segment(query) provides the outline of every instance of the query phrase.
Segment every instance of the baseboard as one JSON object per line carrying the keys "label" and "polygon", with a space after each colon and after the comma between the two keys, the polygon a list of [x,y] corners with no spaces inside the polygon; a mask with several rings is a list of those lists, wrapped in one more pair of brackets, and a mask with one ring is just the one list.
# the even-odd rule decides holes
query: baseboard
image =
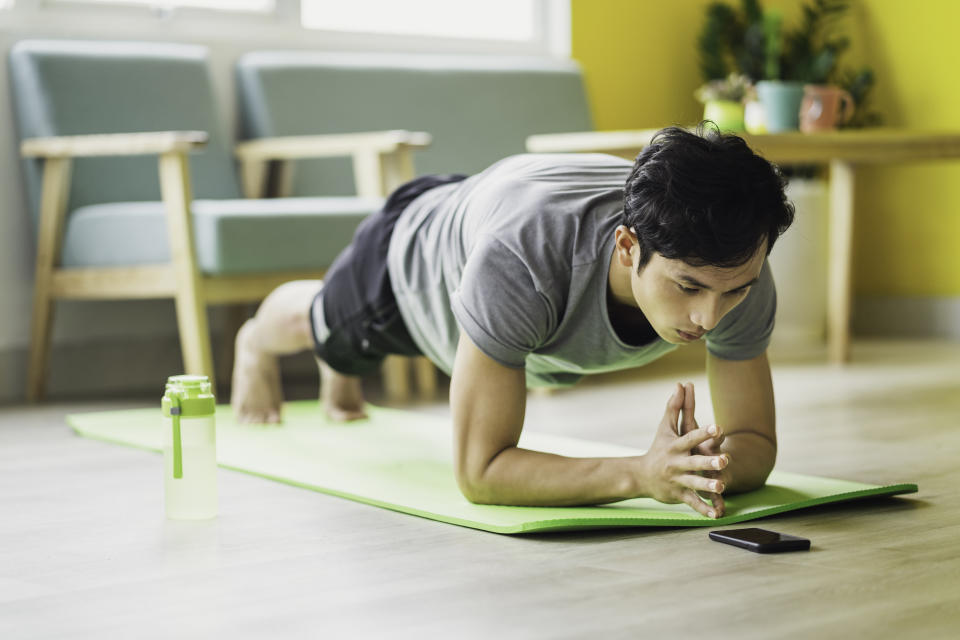
{"label": "baseboard", "polygon": [[[48,370],[46,399],[53,401],[86,398],[94,399],[162,396],[166,377],[183,372],[179,342],[174,336],[151,338],[140,337],[55,345],[52,350]],[[0,351],[0,404],[15,404],[24,402],[26,381],[27,351],[25,347]],[[309,354],[282,359],[284,384],[316,384],[317,370],[313,357]],[[218,385],[221,395],[228,390],[230,363],[221,362],[217,362]],[[213,335],[212,344],[215,359],[224,353],[222,339]]]}
{"label": "baseboard", "polygon": [[922,338],[943,338],[953,340],[960,340],[960,297],[903,297],[881,296],[857,296],[854,301],[852,323],[853,334],[872,337],[880,336]]}

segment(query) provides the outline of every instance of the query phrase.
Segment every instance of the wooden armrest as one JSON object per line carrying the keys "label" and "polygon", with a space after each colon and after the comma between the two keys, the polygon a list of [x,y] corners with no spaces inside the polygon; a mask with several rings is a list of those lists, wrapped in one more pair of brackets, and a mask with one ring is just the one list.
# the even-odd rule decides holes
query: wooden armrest
{"label": "wooden armrest", "polygon": [[134,155],[159,154],[176,151],[186,152],[206,145],[209,137],[207,133],[200,131],[161,131],[155,132],[86,135],[35,138],[24,140],[21,145],[21,154],[26,157],[68,157]]}
{"label": "wooden armrest", "polygon": [[390,153],[405,149],[425,148],[433,141],[429,133],[396,130],[390,131],[302,136],[294,136],[261,138],[236,144],[235,152],[239,159],[244,160],[259,161],[348,156],[363,152]]}
{"label": "wooden armrest", "polygon": [[526,147],[529,152],[538,153],[573,152],[608,152],[626,149],[639,149],[646,146],[658,130],[581,132],[533,135],[528,137],[526,141]]}

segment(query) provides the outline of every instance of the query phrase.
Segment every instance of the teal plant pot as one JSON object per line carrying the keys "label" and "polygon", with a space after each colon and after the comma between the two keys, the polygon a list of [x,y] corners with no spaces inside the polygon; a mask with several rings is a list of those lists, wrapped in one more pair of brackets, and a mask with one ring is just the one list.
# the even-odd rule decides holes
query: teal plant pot
{"label": "teal plant pot", "polygon": [[714,100],[706,103],[704,109],[704,120],[710,120],[717,124],[721,131],[741,132],[745,130],[744,121],[744,105],[739,102],[724,100]]}
{"label": "teal plant pot", "polygon": [[766,128],[769,133],[776,133],[788,131],[795,131],[799,129],[799,112],[804,93],[804,84],[799,82],[769,81],[760,81],[756,85],[758,99],[763,105],[766,118]]}

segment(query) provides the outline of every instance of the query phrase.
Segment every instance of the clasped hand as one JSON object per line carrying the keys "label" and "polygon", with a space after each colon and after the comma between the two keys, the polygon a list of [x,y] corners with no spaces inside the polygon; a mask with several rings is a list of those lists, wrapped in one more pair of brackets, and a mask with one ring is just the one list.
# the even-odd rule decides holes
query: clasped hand
{"label": "clasped hand", "polygon": [[[724,514],[725,506],[721,493],[725,490],[726,469],[730,461],[729,454],[719,454],[724,435],[718,424],[699,428],[694,416],[695,400],[693,383],[679,384],[668,401],[664,415],[651,446],[645,455],[646,483],[649,496],[663,503],[685,503],[704,516],[716,519]],[[697,493],[702,492],[708,503]]]}

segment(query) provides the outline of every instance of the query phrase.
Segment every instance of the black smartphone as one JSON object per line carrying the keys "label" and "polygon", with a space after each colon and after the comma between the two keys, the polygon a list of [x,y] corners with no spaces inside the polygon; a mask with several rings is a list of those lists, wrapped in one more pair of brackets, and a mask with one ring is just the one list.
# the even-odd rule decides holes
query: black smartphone
{"label": "black smartphone", "polygon": [[799,537],[758,528],[744,528],[709,532],[710,539],[746,549],[759,553],[775,553],[779,552],[809,550],[810,546],[810,540]]}

